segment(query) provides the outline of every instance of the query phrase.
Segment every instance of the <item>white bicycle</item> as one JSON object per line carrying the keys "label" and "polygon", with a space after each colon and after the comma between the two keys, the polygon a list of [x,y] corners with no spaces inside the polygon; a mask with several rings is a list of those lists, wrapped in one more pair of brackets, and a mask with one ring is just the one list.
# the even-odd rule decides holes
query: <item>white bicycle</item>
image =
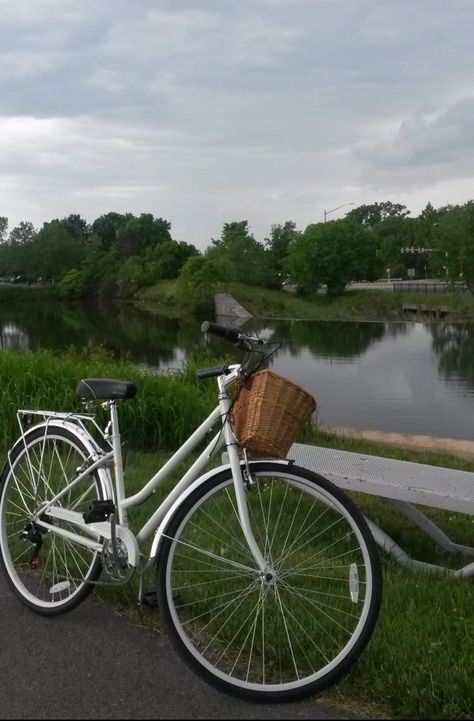
{"label": "white bicycle", "polygon": [[[126,497],[117,404],[135,396],[136,386],[124,380],[82,379],[76,392],[84,401],[99,401],[111,414],[107,427],[102,429],[92,413],[60,413],[31,410],[18,412],[20,420],[38,418],[23,433],[9,452],[1,481],[0,514],[0,559],[10,586],[21,601],[38,613],[52,615],[66,612],[83,601],[103,574],[109,583],[126,583],[134,572],[141,574],[156,564],[156,591],[163,621],[178,652],[190,666],[212,684],[237,695],[261,701],[293,700],[321,691],[346,673],[365,647],[375,626],[381,598],[381,571],[373,538],[360,512],[342,492],[324,478],[287,460],[250,460],[234,435],[229,389],[243,377],[242,364],[203,369],[198,377],[217,377],[218,405],[202,424],[137,494]],[[212,439],[135,536],[127,522],[127,509],[142,503],[214,428]],[[203,330],[224,337],[249,352],[262,347],[260,340],[213,323],[203,323]],[[207,470],[210,458],[226,447],[228,463]]]}

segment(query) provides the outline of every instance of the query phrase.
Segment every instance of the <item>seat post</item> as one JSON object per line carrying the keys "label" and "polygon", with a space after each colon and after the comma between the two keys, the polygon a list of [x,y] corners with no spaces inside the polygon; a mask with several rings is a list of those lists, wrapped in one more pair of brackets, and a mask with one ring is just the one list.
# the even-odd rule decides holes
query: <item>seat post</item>
{"label": "seat post", "polygon": [[121,524],[127,522],[127,511],[121,506],[121,502],[125,499],[125,490],[123,464],[121,442],[117,404],[116,400],[112,400],[107,403],[110,412],[111,428],[111,440],[113,452],[114,464],[114,471],[116,494],[116,500],[118,516],[118,522]]}

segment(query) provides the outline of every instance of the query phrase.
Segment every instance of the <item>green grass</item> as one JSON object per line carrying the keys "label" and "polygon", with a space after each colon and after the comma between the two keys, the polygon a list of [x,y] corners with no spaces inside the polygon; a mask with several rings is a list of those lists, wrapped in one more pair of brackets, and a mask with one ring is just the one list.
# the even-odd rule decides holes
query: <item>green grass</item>
{"label": "green grass", "polygon": [[451,295],[402,294],[381,290],[346,291],[341,297],[333,298],[318,294],[308,301],[282,291],[276,291],[237,284],[230,284],[225,287],[247,310],[257,317],[299,319],[338,320],[408,320],[403,310],[403,304],[416,304],[436,308],[443,306],[449,309],[449,320],[474,320],[474,298]]}
{"label": "green grass", "polygon": [[[422,304],[432,308],[445,307],[449,309],[449,321],[474,321],[474,298],[452,295],[401,294],[382,290],[369,290],[347,291],[340,297],[330,298],[325,295],[316,295],[309,301],[290,293],[236,283],[219,283],[212,289],[212,293],[225,292],[232,294],[253,316],[261,318],[315,320],[411,320],[404,313],[403,304]],[[158,311],[182,314],[176,289],[176,281],[161,281],[152,287],[141,290],[138,294],[139,300],[154,305]]]}
{"label": "green grass", "polygon": [[[470,719],[474,712],[474,643],[473,590],[472,579],[461,580],[435,575],[416,574],[403,569],[383,555],[384,593],[380,618],[372,639],[350,675],[324,694],[325,700],[367,717],[405,718]],[[80,377],[105,375],[133,379],[139,387],[139,396],[121,406],[122,426],[130,451],[127,455],[126,486],[128,496],[139,490],[164,460],[165,455],[143,450],[176,448],[213,405],[211,384],[196,384],[192,367],[164,378],[112,361],[100,350],[83,354],[70,351],[62,356],[47,352],[26,354],[5,352],[0,353],[0,411],[2,415],[1,444],[5,449],[18,434],[15,415],[18,406],[67,410],[81,407],[73,392]],[[451,563],[445,553],[441,551],[418,529],[379,499],[363,494],[351,494],[362,511],[385,530],[413,557],[433,563]],[[307,427],[299,440],[356,451],[474,471],[474,465],[460,459],[432,454],[416,454],[354,439],[343,439]],[[136,606],[138,578],[134,578],[129,586],[113,589],[107,586],[96,588],[95,595],[102,602],[161,634],[158,612]],[[457,542],[472,546],[474,535],[473,516],[428,509],[427,514]],[[137,532],[159,500],[157,494],[144,504],[130,511],[131,526]],[[149,570],[145,580],[145,588],[152,588],[155,571]],[[456,557],[452,562],[454,567],[465,565],[468,561]]]}
{"label": "green grass", "polygon": [[[349,675],[321,696],[322,700],[370,718],[471,719],[474,711],[474,686],[471,679],[474,666],[472,580],[460,580],[437,575],[416,574],[402,568],[383,554],[384,593],[379,621],[370,643]],[[450,563],[447,555],[435,547],[428,537],[379,499],[363,494],[351,494],[359,508],[384,529],[413,557],[433,563]],[[117,590],[106,587],[96,590],[101,601],[158,633],[162,633],[158,612],[145,608],[137,608],[135,604],[138,590],[137,579],[133,579],[131,586]],[[470,516],[423,508],[457,542],[473,545],[474,519]],[[142,487],[163,459],[152,454],[130,454],[127,475],[127,492],[132,493]],[[398,456],[408,459],[451,466],[453,458],[417,455],[364,443],[358,446],[354,440],[347,444],[338,440],[340,448]],[[131,512],[131,524],[137,531],[157,502],[156,498]],[[144,588],[154,587],[154,573],[149,571]],[[466,559],[454,558],[452,565],[457,568],[467,563]],[[474,471],[474,465],[459,461],[458,466]]]}
{"label": "green grass", "polygon": [[2,422],[0,429],[0,447],[9,447],[18,433],[16,414],[17,408],[42,409],[57,411],[84,411],[82,404],[74,393],[80,379],[88,377],[105,377],[120,378],[135,382],[138,388],[137,397],[123,404],[121,410],[122,428],[130,448],[149,450],[169,449],[182,443],[202,421],[214,406],[213,385],[208,383],[198,383],[195,376],[195,366],[189,363],[183,370],[164,375],[140,369],[124,362],[111,360],[102,348],[80,352],[73,350],[60,354],[44,350],[34,353],[1,351],[0,356],[0,411]]}

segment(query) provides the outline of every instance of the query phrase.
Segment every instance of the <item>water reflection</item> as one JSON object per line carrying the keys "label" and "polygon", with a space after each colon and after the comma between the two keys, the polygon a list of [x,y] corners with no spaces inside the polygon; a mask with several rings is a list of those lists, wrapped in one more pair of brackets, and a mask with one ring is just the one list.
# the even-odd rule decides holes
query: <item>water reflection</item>
{"label": "water reflection", "polygon": [[38,303],[27,306],[17,304],[0,307],[0,339],[2,349],[18,349],[34,351],[44,347],[58,351],[72,345],[79,349],[102,345],[117,358],[125,358],[140,364],[161,368],[180,364],[182,359],[194,352],[199,345],[203,346],[204,342],[197,322],[193,320],[178,320],[162,316],[145,314],[131,304],[82,304]]}
{"label": "water reflection", "polygon": [[372,345],[381,341],[386,333],[395,334],[406,332],[406,324],[399,324],[393,327],[389,324],[379,323],[332,321],[273,321],[270,326],[259,323],[254,320],[244,326],[254,330],[260,335],[268,339],[281,341],[287,352],[296,358],[305,349],[309,350],[315,357],[330,357],[334,359],[352,359],[363,355]]}
{"label": "water reflection", "polygon": [[440,375],[446,379],[455,378],[466,381],[470,388],[474,387],[474,327],[470,324],[441,324],[431,326],[433,349],[438,357]]}
{"label": "water reflection", "polygon": [[[288,321],[258,321],[253,319],[244,326],[270,341],[281,341],[282,347],[269,361],[276,371],[301,383],[318,399],[318,418],[325,424],[451,437],[471,438],[474,416],[474,330],[470,324],[449,324]],[[32,351],[42,348],[61,350],[71,345],[80,348],[102,345],[117,357],[160,370],[180,366],[185,359],[197,353],[216,358],[224,356],[240,360],[240,352],[224,341],[211,337],[207,339],[200,333],[200,320],[169,318],[126,303],[96,305],[48,303],[31,305],[12,304],[0,306],[0,348]]]}

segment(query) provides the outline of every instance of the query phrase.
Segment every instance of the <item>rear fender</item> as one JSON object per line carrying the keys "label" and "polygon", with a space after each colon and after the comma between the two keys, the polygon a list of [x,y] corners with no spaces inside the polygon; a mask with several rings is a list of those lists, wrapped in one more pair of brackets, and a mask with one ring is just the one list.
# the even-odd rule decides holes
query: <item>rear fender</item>
{"label": "rear fender", "polygon": [[[97,460],[104,452],[89,433],[83,428],[72,421],[64,420],[49,420],[35,425],[31,427],[19,438],[8,452],[7,457],[0,478],[0,486],[4,484],[11,467],[11,457],[24,448],[30,437],[33,434],[39,429],[50,429],[58,428],[65,429],[72,433],[85,447],[90,459],[93,461]],[[98,468],[95,472],[99,480],[100,485],[103,498],[107,498],[114,499],[114,491],[112,479],[109,468],[105,467]]]}

